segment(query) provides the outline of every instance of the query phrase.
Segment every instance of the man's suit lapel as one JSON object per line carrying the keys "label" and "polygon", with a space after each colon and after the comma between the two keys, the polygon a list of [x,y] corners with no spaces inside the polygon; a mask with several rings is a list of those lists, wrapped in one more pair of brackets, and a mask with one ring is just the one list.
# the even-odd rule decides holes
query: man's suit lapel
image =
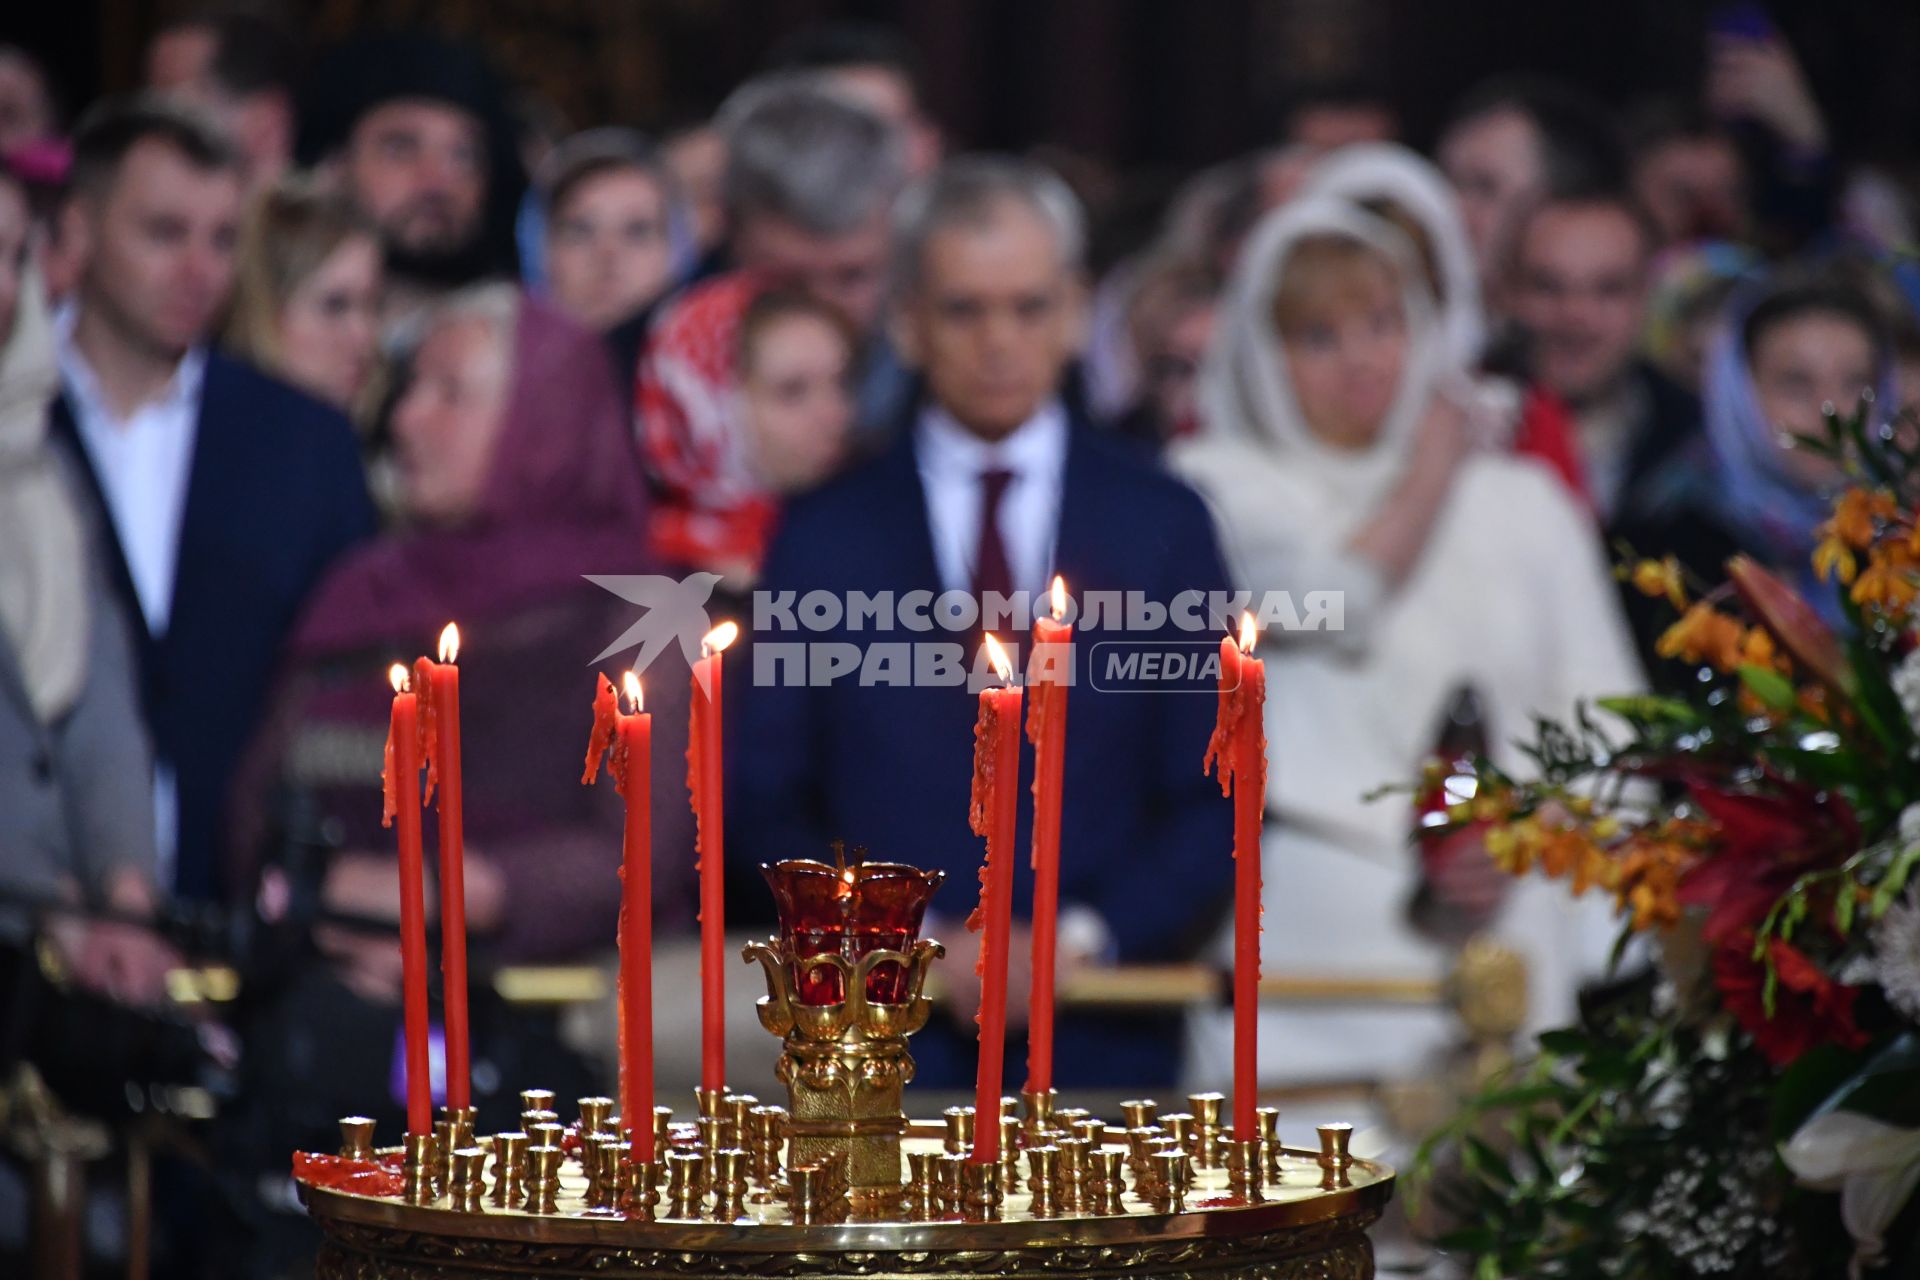
{"label": "man's suit lapel", "polygon": [[170,630],[179,626],[182,618],[201,603],[205,594],[195,569],[221,560],[203,554],[228,507],[227,499],[237,477],[243,477],[245,464],[237,437],[240,427],[227,402],[232,389],[221,358],[210,354],[205,368],[178,539],[177,556],[170,613]]}
{"label": "man's suit lapel", "polygon": [[121,598],[130,618],[139,620],[139,634],[145,642],[151,640],[113,518],[92,459],[81,438],[65,386],[51,407],[52,434],[70,451],[76,472],[84,487],[84,499],[91,503],[94,529],[101,544],[100,549],[114,591]]}
{"label": "man's suit lapel", "polygon": [[938,562],[934,549],[928,505],[918,466],[918,433],[911,420],[904,426],[902,439],[885,456],[879,471],[880,483],[872,501],[875,531],[883,538],[895,539],[891,557],[902,582],[939,591],[941,584]]}
{"label": "man's suit lapel", "polygon": [[1085,428],[1076,421],[1070,427],[1051,573],[1065,575],[1070,592],[1104,586],[1099,580],[1104,549],[1115,526],[1100,504],[1101,486],[1088,482],[1088,469],[1097,466],[1097,460],[1089,456]]}

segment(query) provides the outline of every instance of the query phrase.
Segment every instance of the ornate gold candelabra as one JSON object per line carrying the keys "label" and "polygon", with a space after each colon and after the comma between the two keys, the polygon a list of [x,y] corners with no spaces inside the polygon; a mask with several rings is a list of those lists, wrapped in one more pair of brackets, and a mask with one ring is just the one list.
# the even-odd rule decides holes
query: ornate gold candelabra
{"label": "ornate gold candelabra", "polygon": [[[1261,1109],[1259,1135],[1245,1142],[1220,1129],[1221,1097],[1202,1093],[1165,1112],[1151,1099],[1128,1101],[1114,1124],[1040,1093],[990,1119],[956,1107],[939,1122],[908,1120],[902,1095],[914,1072],[907,1040],[930,1016],[924,981],[942,946],[917,937],[921,909],[939,879],[906,867],[854,868],[792,863],[767,870],[781,904],[781,936],[745,948],[768,978],[759,1017],[782,1044],[779,1073],[790,1094],[785,1108],[722,1092],[700,1095],[696,1121],[676,1123],[670,1108],[655,1108],[656,1160],[638,1163],[607,1098],[581,1098],[577,1121],[562,1125],[550,1091],[524,1091],[520,1129],[475,1137],[470,1114],[446,1116],[436,1135],[407,1135],[403,1150],[376,1148],[370,1120],[346,1118],[338,1154],[295,1154],[295,1178],[326,1238],[315,1267],[320,1280],[491,1280],[517,1275],[628,1277],[664,1271],[689,1280],[940,1276],[1028,1280],[1149,1276],[1159,1280],[1364,1280],[1374,1272],[1366,1233],[1392,1194],[1393,1172],[1349,1153],[1347,1125],[1320,1125],[1317,1151],[1282,1147],[1277,1111]],[[1001,1160],[974,1163],[971,1142],[981,1122],[1000,1125]]]}

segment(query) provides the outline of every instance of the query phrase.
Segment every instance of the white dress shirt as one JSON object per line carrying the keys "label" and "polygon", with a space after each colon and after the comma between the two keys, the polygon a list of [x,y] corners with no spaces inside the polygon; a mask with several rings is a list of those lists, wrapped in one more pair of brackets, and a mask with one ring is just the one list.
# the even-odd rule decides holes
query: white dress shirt
{"label": "white dress shirt", "polygon": [[918,424],[918,468],[926,500],[937,567],[945,590],[971,591],[974,580],[980,532],[983,472],[1002,469],[1013,474],[998,504],[999,529],[1015,591],[1029,591],[1037,601],[1048,585],[1057,534],[1069,435],[1068,419],[1059,403],[1050,401],[1025,423],[997,443],[976,438],[939,407],[925,409]]}
{"label": "white dress shirt", "polygon": [[[998,442],[982,441],[937,406],[924,410],[918,423],[917,463],[926,500],[937,567],[944,590],[972,591],[980,531],[982,473],[997,469],[1013,473],[999,503],[999,528],[1015,591],[1029,591],[1034,609],[1041,609],[1053,566],[1069,442],[1069,422],[1061,405],[1051,400],[1024,424]],[[1115,957],[1111,929],[1096,910],[1083,904],[1062,902],[1057,919],[1057,947],[1061,956],[1110,961]]]}
{"label": "white dress shirt", "polygon": [[[159,637],[168,629],[178,561],[179,538],[189,482],[206,364],[205,349],[190,350],[163,389],[124,418],[113,412],[96,376],[72,340],[77,310],[69,305],[55,319],[60,372],[82,446],[96,476],[149,634]],[[171,884],[177,850],[178,791],[171,764],[156,759],[153,790],[160,884]]]}
{"label": "white dress shirt", "polygon": [[187,495],[206,360],[205,350],[196,348],[183,358],[166,387],[123,419],[108,404],[98,379],[72,340],[76,312],[70,306],[56,319],[60,372],[82,444],[101,488],[149,633],[162,636],[168,628],[177,561],[180,526]]}

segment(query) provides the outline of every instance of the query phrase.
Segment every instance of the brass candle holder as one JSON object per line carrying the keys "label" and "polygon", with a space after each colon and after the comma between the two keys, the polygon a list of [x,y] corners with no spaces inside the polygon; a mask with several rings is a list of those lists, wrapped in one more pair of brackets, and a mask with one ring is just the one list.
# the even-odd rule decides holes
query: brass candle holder
{"label": "brass candle holder", "polygon": [[[1149,1099],[1128,1100],[1112,1118],[1067,1105],[1051,1091],[1003,1100],[991,1116],[956,1107],[937,1119],[909,1121],[902,1094],[914,1071],[907,1041],[929,1018],[924,983],[940,944],[917,938],[919,895],[933,879],[908,869],[811,866],[782,903],[782,935],[746,950],[768,975],[760,1020],[780,1041],[778,1073],[789,1094],[785,1108],[719,1089],[698,1094],[691,1122],[676,1125],[671,1107],[654,1110],[655,1161],[637,1163],[605,1097],[579,1098],[577,1122],[560,1121],[551,1090],[529,1089],[520,1096],[522,1128],[475,1139],[472,1115],[445,1115],[439,1134],[406,1134],[402,1149],[380,1149],[365,1117],[343,1120],[338,1154],[295,1154],[296,1185],[326,1237],[314,1269],[319,1280],[505,1280],[554,1274],[624,1280],[665,1273],[692,1280],[950,1276],[956,1280],[1049,1280],[1140,1275],[1167,1280],[1366,1280],[1374,1274],[1366,1233],[1391,1196],[1393,1172],[1352,1154],[1349,1125],[1320,1125],[1315,1150],[1283,1147],[1276,1112],[1262,1108],[1254,1140],[1223,1131],[1224,1098],[1198,1094],[1170,1115]],[[975,1164],[971,1157],[981,1124],[999,1125],[1000,1159]]]}
{"label": "brass candle holder", "polygon": [[931,963],[945,952],[939,943],[917,937],[925,906],[944,876],[896,864],[829,865],[801,861],[763,867],[779,908],[781,934],[767,943],[748,943],[743,955],[762,964],[769,994],[757,1003],[761,1024],[784,1044],[775,1075],[788,1090],[788,1167],[845,1159],[854,1215],[875,1220],[897,1215],[902,1198],[900,1139],[906,1126],[902,1095],[915,1070],[906,1039],[924,1027],[933,1007],[923,992]]}

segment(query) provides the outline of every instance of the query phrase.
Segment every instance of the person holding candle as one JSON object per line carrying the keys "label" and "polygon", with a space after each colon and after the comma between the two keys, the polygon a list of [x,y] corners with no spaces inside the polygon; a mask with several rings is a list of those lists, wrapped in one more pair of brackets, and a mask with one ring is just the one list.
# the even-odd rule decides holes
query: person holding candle
{"label": "person holding candle", "polygon": [[[1268,977],[1441,978],[1449,967],[1450,941],[1416,927],[1407,905],[1422,886],[1421,860],[1407,847],[1413,818],[1406,804],[1364,799],[1382,783],[1417,775],[1450,707],[1469,689],[1486,712],[1485,747],[1502,768],[1525,772],[1509,743],[1537,715],[1569,715],[1577,699],[1637,689],[1642,681],[1592,527],[1567,491],[1541,462],[1475,446],[1474,426],[1440,389],[1445,350],[1423,274],[1407,239],[1391,224],[1340,198],[1300,197],[1258,226],[1234,279],[1202,380],[1203,436],[1175,448],[1174,463],[1214,502],[1236,570],[1252,591],[1343,592],[1343,629],[1264,631],[1268,771],[1262,962]],[[1565,1019],[1580,981],[1601,971],[1613,933],[1605,906],[1519,890],[1504,898],[1485,852],[1466,846],[1435,860],[1427,891],[1453,936],[1484,926],[1522,953],[1529,967],[1532,1026]],[[1440,1007],[1360,1005],[1270,1008],[1261,1014],[1260,1073],[1268,1084],[1391,1079],[1417,1074],[1457,1033]],[[1211,1011],[1193,1019],[1195,1081],[1226,1085],[1229,1016]]]}
{"label": "person holding candle", "polygon": [[[1091,431],[1061,399],[1062,378],[1081,338],[1083,229],[1078,204],[1055,175],[1023,161],[977,156],[951,161],[903,201],[895,222],[896,340],[923,377],[924,397],[890,451],[790,505],[768,560],[763,589],[834,592],[1025,593],[1039,601],[1057,571],[1075,593],[1138,590],[1165,605],[1184,590],[1223,590],[1226,580],[1206,510],[1192,492]],[[952,991],[950,1020],[938,1020],[913,1042],[922,1082],[955,1087],[974,1083],[975,939],[962,926],[983,849],[967,823],[974,698],[952,683],[876,684],[850,679],[815,688],[783,683],[758,671],[739,683],[737,743],[753,743],[729,762],[731,856],[744,860],[826,855],[832,838],[868,847],[874,856],[945,871],[951,883],[926,931],[950,947],[940,973]],[[1090,649],[1102,636],[1156,644],[1170,640],[1170,628],[1120,635],[1118,618],[1076,625],[1071,718],[1062,779],[1058,957],[1062,972],[1101,961],[1154,962],[1186,957],[1227,905],[1232,863],[1194,854],[1230,846],[1230,807],[1198,767],[1214,719],[1211,685],[1145,692],[1093,688]],[[1061,1014],[1054,1037],[1058,1087],[1166,1085],[1177,1072],[1177,1027],[1164,1020]],[[1014,915],[1007,952],[1007,1086],[1022,1084],[1033,870],[1024,834],[1012,859]],[[896,625],[755,636],[756,650],[792,638],[865,649],[907,642],[940,647],[963,672],[975,665],[979,627],[916,631]],[[1030,752],[1021,748],[1017,830],[1031,830]],[[1027,636],[1001,629],[1015,666],[1026,668]]]}

